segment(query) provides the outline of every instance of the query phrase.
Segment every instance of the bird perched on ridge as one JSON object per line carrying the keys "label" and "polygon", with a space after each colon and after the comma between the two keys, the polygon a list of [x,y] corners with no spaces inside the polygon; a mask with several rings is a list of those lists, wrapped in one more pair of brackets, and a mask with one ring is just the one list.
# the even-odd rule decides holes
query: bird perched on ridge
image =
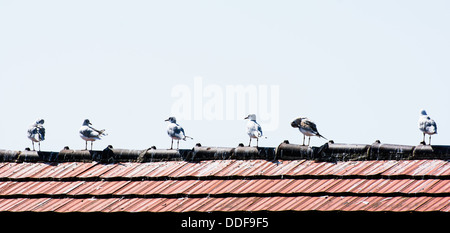
{"label": "bird perched on ridge", "polygon": [[257,142],[257,148],[258,146],[259,138],[263,136],[262,128],[261,127],[256,121],[256,115],[254,114],[249,114],[248,116],[243,119],[248,119],[248,121],[246,127],[247,133],[250,138],[249,145],[250,148],[252,138],[256,138]]}
{"label": "bird perched on ridge", "polygon": [[177,140],[177,150],[179,147],[179,140],[183,140],[186,141],[186,138],[194,139],[192,137],[188,136],[186,136],[184,130],[180,125],[176,123],[176,118],[174,117],[169,117],[169,118],[164,121],[168,121],[169,123],[167,127],[167,132],[168,136],[172,138],[171,147],[170,149],[173,149],[173,141],[174,139]]}
{"label": "bird perched on ridge", "polygon": [[308,136],[308,147],[310,144],[310,137],[313,136],[317,136],[323,138],[327,140],[326,138],[319,133],[317,129],[316,124],[307,118],[305,117],[300,117],[291,122],[291,126],[294,128],[299,128],[299,130],[303,135],[303,145],[305,145],[305,136]]}
{"label": "bird perched on ridge", "polygon": [[91,143],[91,149],[92,151],[93,143],[93,142],[97,140],[101,140],[102,135],[103,136],[106,136],[105,129],[99,130],[96,129],[91,126],[92,125],[89,120],[90,119],[85,119],[79,131],[79,134],[82,139],[86,141],[86,145],[85,150],[87,150],[87,142],[90,141]]}
{"label": "bird perched on ridge", "polygon": [[44,140],[45,140],[45,128],[43,127],[44,121],[44,119],[37,119],[35,123],[31,125],[27,132],[28,139],[29,138],[32,142],[33,151],[35,150],[34,143],[37,142],[39,147],[39,152],[40,150],[40,142]]}
{"label": "bird perched on ridge", "polygon": [[422,109],[421,111],[421,115],[419,118],[418,124],[419,128],[423,133],[423,139],[422,143],[425,144],[425,134],[428,134],[429,136],[429,145],[431,145],[431,135],[436,134],[437,134],[437,127],[436,122],[427,115],[426,111]]}

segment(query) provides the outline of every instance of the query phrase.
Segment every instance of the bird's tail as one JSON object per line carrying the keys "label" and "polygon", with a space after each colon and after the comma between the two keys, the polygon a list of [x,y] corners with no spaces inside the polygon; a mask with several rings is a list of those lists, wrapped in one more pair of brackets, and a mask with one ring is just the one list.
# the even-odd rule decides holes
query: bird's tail
{"label": "bird's tail", "polygon": [[105,129],[101,129],[103,130],[96,130],[99,134],[99,136],[107,136],[108,135],[105,131]]}
{"label": "bird's tail", "polygon": [[320,137],[326,140],[329,140],[320,134],[318,133],[317,133],[316,136]]}

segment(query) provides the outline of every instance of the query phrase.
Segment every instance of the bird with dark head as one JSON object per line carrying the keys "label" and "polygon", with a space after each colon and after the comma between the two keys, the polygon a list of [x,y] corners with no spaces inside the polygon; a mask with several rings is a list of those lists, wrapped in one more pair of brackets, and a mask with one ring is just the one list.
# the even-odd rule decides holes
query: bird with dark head
{"label": "bird with dark head", "polygon": [[243,119],[248,119],[247,125],[246,126],[246,130],[248,135],[250,139],[249,143],[249,147],[251,146],[251,142],[252,138],[257,140],[257,145],[256,145],[258,148],[259,138],[263,136],[262,128],[261,127],[256,121],[256,115],[254,114],[249,114],[248,116]]}
{"label": "bird with dark head", "polygon": [[426,111],[422,109],[421,112],[418,123],[419,129],[423,134],[423,139],[422,144],[426,144],[425,141],[425,134],[428,134],[429,136],[429,145],[431,145],[431,135],[436,134],[437,134],[437,125],[435,121],[428,116]]}
{"label": "bird with dark head", "polygon": [[44,140],[45,140],[45,128],[43,127],[44,121],[44,119],[39,119],[41,118],[37,119],[35,123],[30,126],[27,132],[28,139],[29,138],[32,142],[33,151],[35,150],[34,143],[37,142],[39,147],[39,152],[40,150],[40,142]]}
{"label": "bird with dark head", "polygon": [[164,121],[168,121],[169,123],[167,127],[167,133],[170,138],[171,136],[172,141],[171,142],[171,148],[169,149],[173,149],[173,140],[177,140],[177,150],[179,147],[179,142],[180,140],[184,140],[185,142],[186,138],[194,139],[192,137],[188,136],[186,136],[184,130],[180,125],[176,123],[176,118],[174,117],[169,117],[169,118]]}
{"label": "bird with dark head", "polygon": [[310,138],[311,136],[315,136],[323,138],[327,140],[326,138],[319,133],[317,129],[316,124],[307,118],[305,117],[300,117],[291,122],[291,126],[294,128],[298,128],[299,130],[303,135],[303,145],[305,145],[305,136],[308,136],[308,147],[310,144]]}
{"label": "bird with dark head", "polygon": [[92,125],[89,119],[85,119],[79,131],[79,134],[82,139],[86,141],[86,145],[85,150],[87,150],[87,142],[90,141],[91,143],[91,149],[92,151],[93,143],[94,141],[99,140],[100,140],[102,136],[106,136],[105,129],[99,130],[96,129],[91,126]]}

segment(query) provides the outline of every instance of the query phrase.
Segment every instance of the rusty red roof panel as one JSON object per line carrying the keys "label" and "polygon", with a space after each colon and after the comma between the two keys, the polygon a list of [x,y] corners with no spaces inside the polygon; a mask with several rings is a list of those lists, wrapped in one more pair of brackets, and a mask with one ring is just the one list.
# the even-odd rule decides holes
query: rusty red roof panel
{"label": "rusty red roof panel", "polygon": [[84,182],[77,184],[73,185],[77,187],[70,188],[72,189],[66,194],[71,195],[107,195],[112,194],[130,182],[131,181],[113,181],[109,182],[105,181],[101,181],[97,182],[93,181],[87,181],[89,182]]}
{"label": "rusty red roof panel", "polygon": [[64,205],[72,199],[68,198],[64,198],[62,199],[56,198],[50,198],[42,200],[42,202],[40,202],[38,201],[42,198],[38,198],[35,200],[41,204],[35,206],[31,206],[31,211],[40,212],[54,212],[59,208]]}
{"label": "rusty red roof panel", "polygon": [[278,161],[271,164],[273,165],[269,167],[260,173],[265,176],[280,176],[288,174],[290,170],[294,169],[296,167],[300,164],[306,161],[307,160],[291,160],[293,161],[285,160],[280,160],[282,161]]}
{"label": "rusty red roof panel", "polygon": [[132,198],[128,199],[120,198],[104,209],[100,211],[103,212],[129,212],[131,211],[126,211],[134,205],[138,203],[142,203],[144,200],[145,199],[137,198]]}
{"label": "rusty red roof panel", "polygon": [[5,211],[17,212],[32,211],[38,211],[45,212],[49,211],[64,212],[200,212],[223,211],[307,211],[315,210],[320,211],[386,211],[448,211],[450,203],[450,198],[446,197],[366,197],[341,196],[300,196],[296,197],[235,197],[213,198],[132,198],[128,199],[112,198],[101,199],[89,198],[85,199],[69,198],[61,199],[41,198],[31,199],[27,198],[7,199],[0,199],[0,207]]}
{"label": "rusty red roof panel", "polygon": [[93,166],[83,172],[78,175],[77,176],[77,177],[84,178],[93,178],[98,177],[109,170],[118,165],[119,164],[98,164],[92,163],[96,165],[94,166]]}
{"label": "rusty red roof panel", "polygon": [[[22,174],[23,173],[22,170],[28,170],[27,167],[35,167],[40,165],[33,163],[5,163],[5,165],[0,168],[0,178],[4,178],[3,179],[12,177],[13,176],[17,176],[16,173]],[[42,166],[46,168],[45,164],[44,164],[40,166]]]}
{"label": "rusty red roof panel", "polygon": [[364,179],[283,179],[279,180],[273,179],[254,179],[252,180],[163,180],[123,181],[11,181],[1,182],[0,191],[0,196],[29,195],[66,195],[70,196],[89,195],[93,196],[110,195],[120,196],[127,195],[207,195],[230,194],[313,194],[322,193],[337,194],[360,195],[366,193],[372,195],[378,194],[382,195],[391,194],[408,194],[413,195],[420,194],[449,195],[450,191],[450,180],[428,179],[424,180],[406,179],[372,179],[368,180]]}
{"label": "rusty red roof panel", "polygon": [[450,212],[450,162],[441,160],[407,160],[353,161],[332,163],[307,160],[281,160],[276,162],[263,160],[211,160],[192,163],[181,161],[171,161],[140,163],[131,162],[110,164],[74,162],[54,163],[0,163],[0,212],[10,211],[15,212],[33,211],[38,212],[54,211],[59,212],[173,212],[248,211],[399,211],[433,211]]}
{"label": "rusty red roof panel", "polygon": [[350,175],[370,176],[372,175],[395,176],[401,175],[416,176],[450,176],[450,165],[447,161],[435,160],[371,161],[356,161],[332,163],[301,160],[297,161],[285,161],[273,162],[262,160],[226,160],[216,161],[203,161],[199,163],[192,163],[180,161],[145,163],[130,163],[108,164],[71,162],[55,164],[37,163],[4,163],[0,168],[0,178],[8,178],[12,179],[29,178],[45,179],[46,178],[59,179],[75,177],[86,178],[102,178],[106,179],[115,178],[158,177],[191,177],[189,176],[199,177],[220,176],[218,177],[239,176],[249,177],[254,176],[272,176],[331,175],[345,176]]}
{"label": "rusty red roof panel", "polygon": [[445,209],[445,208],[450,207],[450,199],[446,197],[434,197],[432,201],[429,201],[424,203],[415,210],[418,211],[422,211],[427,212]]}

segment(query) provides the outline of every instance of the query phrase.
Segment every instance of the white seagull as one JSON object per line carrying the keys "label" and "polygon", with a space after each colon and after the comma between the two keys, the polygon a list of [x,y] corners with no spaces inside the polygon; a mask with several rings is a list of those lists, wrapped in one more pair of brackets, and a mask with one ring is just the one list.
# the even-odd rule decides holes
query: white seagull
{"label": "white seagull", "polygon": [[326,138],[319,133],[317,129],[316,124],[305,117],[300,117],[291,122],[291,126],[295,128],[299,128],[299,130],[303,135],[303,145],[305,145],[305,136],[308,136],[308,147],[310,143],[310,137],[312,136],[316,136],[321,137],[327,140]]}
{"label": "white seagull", "polygon": [[425,134],[428,134],[429,136],[429,145],[431,145],[431,135],[436,134],[437,134],[437,126],[434,120],[430,118],[427,114],[425,110],[422,109],[421,111],[421,115],[418,122],[419,129],[423,132],[423,139],[422,143],[425,144]]}
{"label": "white seagull", "polygon": [[40,152],[40,141],[46,140],[45,139],[45,128],[43,127],[44,121],[44,119],[37,119],[35,123],[31,125],[27,132],[27,135],[28,137],[32,142],[33,151],[35,151],[34,143],[37,142],[38,142],[39,150]]}
{"label": "white seagull", "polygon": [[257,146],[258,148],[258,144],[259,138],[263,136],[262,128],[261,127],[256,121],[256,115],[254,114],[249,114],[248,116],[243,119],[248,119],[248,121],[246,127],[247,133],[250,138],[249,145],[250,148],[252,138],[256,138],[257,142]]}
{"label": "white seagull", "polygon": [[101,138],[101,136],[106,136],[105,129],[99,130],[96,129],[90,126],[92,125],[89,120],[90,119],[85,119],[79,131],[79,134],[82,139],[86,141],[86,145],[85,150],[87,150],[87,142],[90,141],[91,143],[91,151],[93,146],[93,141],[102,139]]}
{"label": "white seagull", "polygon": [[170,117],[164,121],[168,121],[169,123],[167,127],[167,134],[172,138],[171,147],[170,149],[173,149],[173,141],[174,139],[177,140],[177,150],[179,147],[179,140],[184,140],[185,142],[186,138],[194,139],[192,137],[188,136],[186,136],[184,130],[180,125],[176,123],[176,118],[174,117]]}

